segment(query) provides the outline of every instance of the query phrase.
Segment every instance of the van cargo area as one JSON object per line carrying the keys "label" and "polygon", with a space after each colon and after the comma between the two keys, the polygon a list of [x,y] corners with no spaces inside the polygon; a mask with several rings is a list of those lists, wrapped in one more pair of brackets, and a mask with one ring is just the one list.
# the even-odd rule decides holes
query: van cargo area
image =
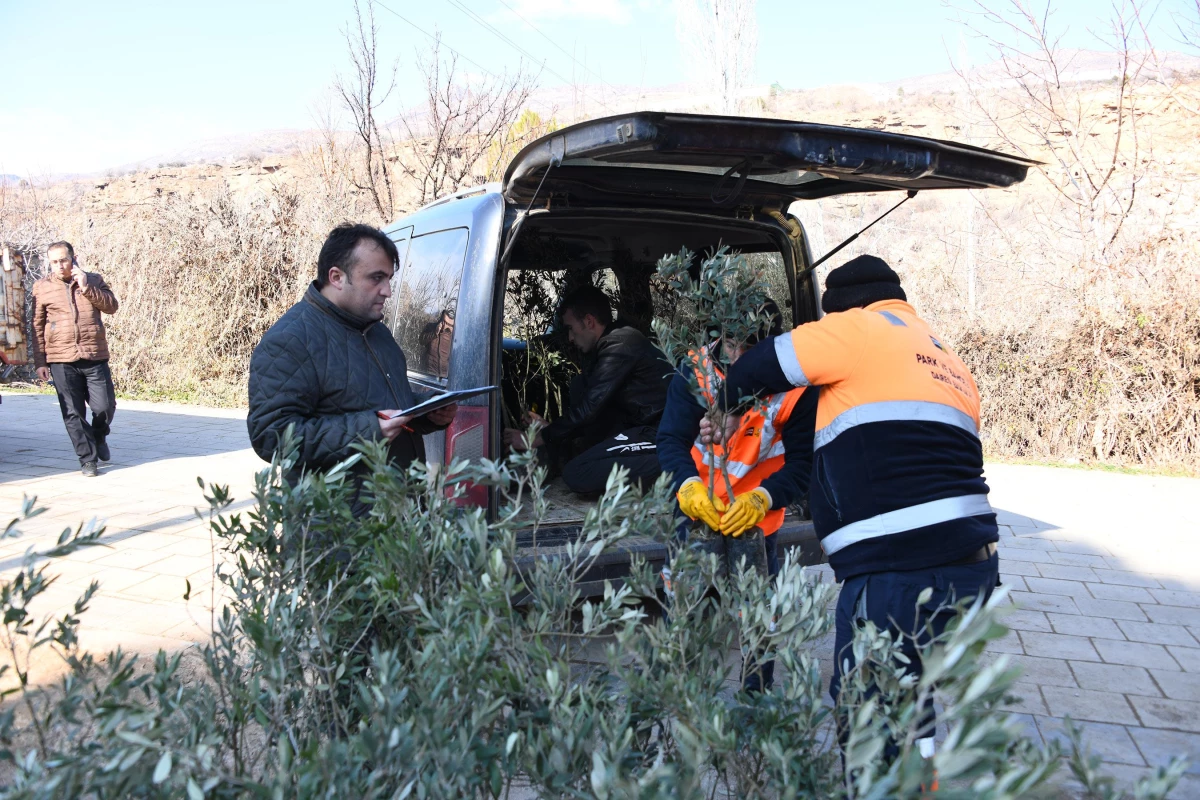
{"label": "van cargo area", "polygon": [[[433,462],[503,457],[503,429],[526,429],[527,411],[552,421],[568,407],[571,381],[582,363],[554,316],[562,294],[585,285],[600,286],[613,301],[616,319],[652,337],[652,320],[675,320],[674,295],[655,278],[658,259],[685,249],[701,256],[722,247],[744,254],[764,275],[789,327],[819,318],[812,253],[802,224],[787,212],[793,203],[847,194],[1008,187],[1023,181],[1034,161],[959,143],[883,131],[783,120],[653,112],[639,112],[578,123],[528,143],[509,163],[500,183],[460,190],[402,218],[386,228],[401,254],[386,320],[408,357],[410,383],[419,392],[498,385],[502,392],[463,402],[450,429],[426,436],[427,457]],[[522,564],[562,555],[562,545],[578,533],[594,499],[575,495],[551,474],[545,515],[537,522],[527,510],[520,535]],[[584,582],[589,594],[627,573],[633,554],[661,563],[666,549],[656,542],[632,541],[604,556]],[[776,535],[783,546],[801,548],[803,564],[821,561],[820,549],[801,505]],[[498,493],[476,486],[465,499],[496,514]]]}
{"label": "van cargo area", "polygon": [[[614,299],[616,323],[636,327],[653,340],[652,319],[670,319],[675,312],[669,292],[655,280],[657,260],[685,248],[701,256],[723,247],[745,254],[762,270],[789,326],[812,317],[793,302],[796,270],[791,240],[775,218],[742,219],[658,210],[633,217],[621,209],[535,211],[523,223],[507,265],[506,288],[500,321],[500,373],[494,378],[503,389],[491,430],[518,426],[523,410],[534,410],[550,419],[563,412],[574,358],[554,314],[557,298],[581,285],[601,285]],[[594,499],[572,493],[559,476],[547,482],[544,513],[536,522],[531,505],[518,518],[519,563],[531,565],[534,559],[563,556],[563,545],[578,533]],[[631,556],[640,555],[657,568],[666,560],[666,547],[648,539],[636,538],[602,559],[583,580],[587,591],[602,591],[604,580],[618,580]],[[805,563],[818,563],[822,558],[810,523],[793,507],[778,535],[785,548],[801,546]],[[496,436],[492,446],[502,446]]]}

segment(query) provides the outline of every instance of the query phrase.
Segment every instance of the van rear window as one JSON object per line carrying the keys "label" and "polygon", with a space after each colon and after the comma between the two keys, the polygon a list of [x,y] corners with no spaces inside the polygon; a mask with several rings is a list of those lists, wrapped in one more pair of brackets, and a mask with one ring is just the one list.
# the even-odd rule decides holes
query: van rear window
{"label": "van rear window", "polygon": [[394,280],[392,330],[407,358],[410,372],[443,381],[447,379],[458,297],[469,234],[468,228],[458,228],[412,237],[404,264]]}

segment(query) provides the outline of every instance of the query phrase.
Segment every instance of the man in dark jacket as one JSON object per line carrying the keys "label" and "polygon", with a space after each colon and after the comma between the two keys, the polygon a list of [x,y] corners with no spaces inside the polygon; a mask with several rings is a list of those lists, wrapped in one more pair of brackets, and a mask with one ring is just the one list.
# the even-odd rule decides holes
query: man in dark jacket
{"label": "man in dark jacket", "polygon": [[[559,305],[561,318],[571,342],[584,353],[586,360],[582,373],[572,382],[568,412],[540,431],[533,445],[546,448],[553,462],[565,462],[561,474],[569,489],[582,495],[602,492],[615,463],[629,468],[631,480],[652,481],[661,473],[657,458],[656,429],[666,403],[667,391],[673,371],[664,354],[637,329],[614,322],[608,298],[599,288],[585,287],[568,294]],[[509,428],[504,433],[505,443],[517,450],[525,447],[524,433]]]}
{"label": "man in dark jacket", "polygon": [[[715,498],[708,498],[709,455],[699,437],[706,410],[695,397],[688,375],[700,366],[684,363],[671,379],[666,406],[658,431],[658,455],[662,470],[670,473],[683,516],[703,522],[726,535],[737,535],[756,525],[762,527],[767,541],[768,572],[773,576],[780,570],[774,532],[781,527],[785,509],[807,495],[811,470],[813,441],[818,392],[796,389],[781,393],[777,402],[768,402],[762,412],[752,412],[742,416],[742,426],[722,451],[735,495],[728,498],[723,481],[715,481]],[[782,332],[782,316],[775,301],[769,299],[763,308],[768,321],[764,330],[743,344],[727,340],[721,341],[719,351],[724,361],[730,366],[765,336],[779,336]],[[765,504],[759,513],[747,519],[727,513],[751,491],[763,491]],[[717,380],[721,379],[722,366],[712,363],[719,349],[714,344],[704,359]],[[683,486],[695,483],[705,490],[693,500]],[[705,387],[708,380],[702,372],[697,376],[704,394],[714,391]]]}
{"label": "man in dark jacket", "polygon": [[[408,381],[406,357],[385,325],[380,323],[398,259],[396,246],[382,231],[366,225],[342,224],[331,232],[319,254],[317,278],[302,298],[271,327],[256,348],[250,363],[248,428],[252,445],[261,458],[270,461],[287,426],[293,424],[301,445],[294,471],[327,469],[352,455],[355,442],[387,440],[391,462],[402,468],[425,457],[422,434],[445,428],[455,416],[454,405],[417,418],[382,419],[418,402]],[[365,514],[370,505],[355,497],[354,514]]]}
{"label": "man in dark jacket", "polygon": [[[706,411],[693,392],[691,376],[694,371],[696,385],[711,405],[724,369],[717,363],[717,352],[731,366],[751,347],[766,335],[775,336],[782,334],[782,316],[775,301],[767,300],[763,310],[768,321],[762,330],[743,343],[726,339],[707,348],[703,355],[683,364],[670,382],[667,404],[658,431],[658,457],[663,470],[671,474],[681,514],[727,536],[738,537],[756,525],[763,531],[768,573],[773,578],[780,570],[776,533],[784,524],[785,509],[808,494],[818,390],[792,389],[767,398],[763,408],[743,415],[738,430],[724,443],[719,453],[708,448],[699,438]],[[754,692],[773,686],[774,660],[757,663],[753,658],[744,671],[744,689]],[[713,481],[713,496],[708,495],[713,459],[722,458],[733,497],[721,479]],[[664,585],[670,598],[670,564],[663,566]],[[691,522],[684,520],[679,527],[680,539],[685,539]]]}

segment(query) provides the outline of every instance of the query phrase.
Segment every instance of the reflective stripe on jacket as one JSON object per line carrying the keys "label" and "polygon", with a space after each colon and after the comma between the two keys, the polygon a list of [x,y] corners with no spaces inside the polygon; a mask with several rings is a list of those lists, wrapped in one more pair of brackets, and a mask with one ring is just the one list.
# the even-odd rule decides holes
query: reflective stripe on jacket
{"label": "reflective stripe on jacket", "polygon": [[[784,466],[785,450],[782,432],[805,389],[794,389],[767,397],[759,408],[743,414],[738,428],[727,448],[717,444],[705,445],[697,435],[692,448],[692,456],[699,477],[708,486],[714,464],[718,470],[724,465],[735,495],[752,491]],[[706,352],[701,358],[696,370],[699,387],[711,404],[713,400],[713,385],[723,377]],[[759,526],[767,536],[774,533],[782,526],[786,510],[785,503],[775,503],[773,498],[773,506]],[[723,479],[718,473],[712,481],[715,496],[727,502],[731,499]]]}
{"label": "reflective stripe on jacket", "polygon": [[809,496],[814,525],[839,580],[866,572],[920,569],[956,562],[998,538],[995,516],[989,504],[978,435],[980,400],[976,384],[962,360],[947,349],[906,302],[890,300],[826,316],[774,339],[770,354],[760,347],[744,355],[731,371],[728,392],[776,391],[782,377],[793,386],[821,386],[814,443],[813,488]]}

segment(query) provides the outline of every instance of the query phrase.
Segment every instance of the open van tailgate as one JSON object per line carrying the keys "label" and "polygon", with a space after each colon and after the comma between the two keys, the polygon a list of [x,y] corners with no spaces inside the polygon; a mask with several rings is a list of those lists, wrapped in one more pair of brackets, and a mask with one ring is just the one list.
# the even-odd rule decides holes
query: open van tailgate
{"label": "open van tailgate", "polygon": [[746,206],[783,208],[793,201],[860,192],[962,188],[1008,187],[1022,181],[1036,161],[949,141],[867,129],[784,120],[654,112],[640,112],[577,123],[526,145],[511,161],[503,178],[503,193],[510,202],[529,203],[541,184],[540,197],[559,198],[571,207],[622,205],[714,209]]}

